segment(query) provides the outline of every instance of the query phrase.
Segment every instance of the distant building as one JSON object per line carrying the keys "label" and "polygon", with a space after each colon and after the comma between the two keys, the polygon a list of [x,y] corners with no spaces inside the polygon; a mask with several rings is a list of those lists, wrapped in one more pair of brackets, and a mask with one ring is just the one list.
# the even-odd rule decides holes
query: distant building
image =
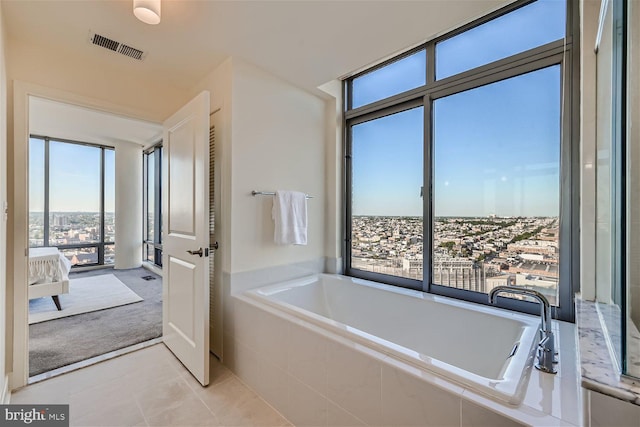
{"label": "distant building", "polygon": [[52,225],[55,226],[65,226],[69,224],[69,221],[67,216],[63,215],[54,215],[53,218]]}
{"label": "distant building", "polygon": [[98,253],[81,253],[79,254],[74,254],[71,259],[72,266],[73,265],[96,264],[98,263]]}
{"label": "distant building", "polygon": [[469,259],[444,256],[434,257],[433,266],[433,283],[456,288],[484,292],[486,287],[485,283],[486,275],[485,269],[483,263],[476,263]]}

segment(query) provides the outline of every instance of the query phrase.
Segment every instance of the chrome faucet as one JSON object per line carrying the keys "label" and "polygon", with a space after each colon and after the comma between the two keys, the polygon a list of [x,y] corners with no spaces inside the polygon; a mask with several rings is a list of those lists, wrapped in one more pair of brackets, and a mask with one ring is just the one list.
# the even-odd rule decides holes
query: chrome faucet
{"label": "chrome faucet", "polygon": [[529,296],[535,298],[540,303],[541,309],[541,323],[539,331],[540,339],[537,349],[537,359],[535,365],[537,369],[547,373],[555,374],[557,372],[554,366],[555,360],[554,336],[551,327],[551,310],[550,305],[547,299],[544,295],[537,291],[524,288],[509,286],[497,286],[490,291],[489,296],[489,304],[495,304],[497,295],[501,293],[509,293]]}

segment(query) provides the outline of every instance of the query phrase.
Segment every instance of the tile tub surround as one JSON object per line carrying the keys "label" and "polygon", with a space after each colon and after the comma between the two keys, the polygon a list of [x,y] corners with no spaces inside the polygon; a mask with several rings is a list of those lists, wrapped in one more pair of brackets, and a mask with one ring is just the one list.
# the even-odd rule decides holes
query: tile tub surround
{"label": "tile tub surround", "polygon": [[603,330],[600,317],[596,307],[597,303],[576,299],[576,320],[578,333],[582,381],[582,387],[640,406],[640,385],[627,382],[622,380],[619,373],[612,360]]}
{"label": "tile tub surround", "polygon": [[573,325],[561,322],[552,322],[558,342],[560,362],[558,375],[550,375],[531,369],[523,404],[511,406],[476,393],[464,387],[369,348],[349,341],[340,336],[242,295],[234,297],[234,322],[233,335],[227,335],[227,345],[232,347],[224,360],[239,377],[296,426],[375,425],[465,426],[470,425],[524,425],[539,426],[582,425],[581,399],[575,353],[575,329]]}

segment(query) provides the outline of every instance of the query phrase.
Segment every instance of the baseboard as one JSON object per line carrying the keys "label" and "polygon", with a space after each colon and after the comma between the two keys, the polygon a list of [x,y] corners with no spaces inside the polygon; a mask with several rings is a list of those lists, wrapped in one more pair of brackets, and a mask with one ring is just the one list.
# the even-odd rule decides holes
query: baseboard
{"label": "baseboard", "polygon": [[7,376],[6,375],[3,382],[2,391],[0,395],[0,404],[9,404],[10,400],[11,393],[9,389],[9,377]]}

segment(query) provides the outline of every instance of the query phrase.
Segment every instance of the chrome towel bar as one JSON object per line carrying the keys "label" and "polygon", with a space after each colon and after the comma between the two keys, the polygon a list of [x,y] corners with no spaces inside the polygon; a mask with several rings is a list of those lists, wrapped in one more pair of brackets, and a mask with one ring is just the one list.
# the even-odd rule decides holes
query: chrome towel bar
{"label": "chrome towel bar", "polygon": [[[254,190],[250,193],[254,196],[261,195],[275,196],[275,192],[265,191],[258,191]],[[309,199],[313,198],[313,196],[307,195],[306,194],[306,198]]]}

